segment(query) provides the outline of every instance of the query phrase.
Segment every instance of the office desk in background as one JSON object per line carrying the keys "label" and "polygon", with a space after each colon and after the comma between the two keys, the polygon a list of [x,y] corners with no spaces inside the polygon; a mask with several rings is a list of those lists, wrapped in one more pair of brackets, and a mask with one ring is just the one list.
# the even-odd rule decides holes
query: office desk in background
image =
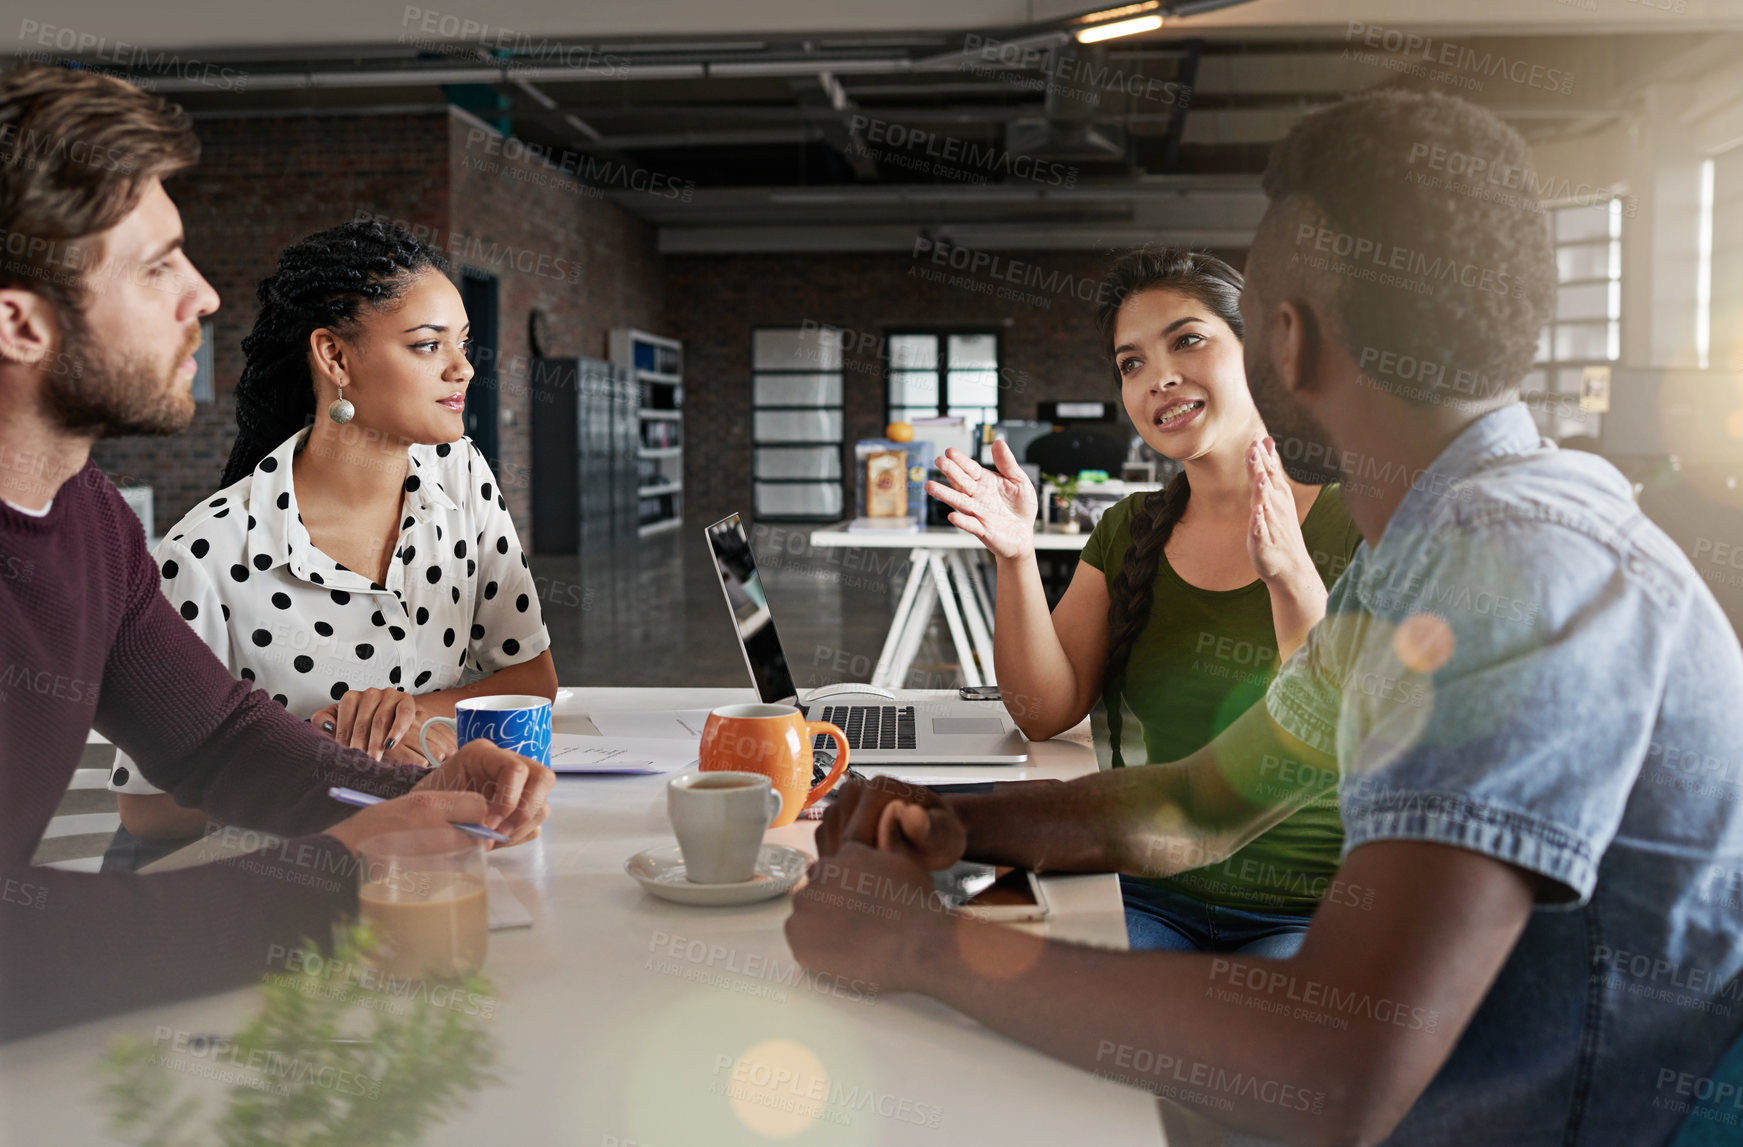
{"label": "office desk in background", "polygon": [[[992,640],[994,606],[979,572],[988,555],[980,540],[953,526],[928,526],[915,531],[849,531],[843,523],[811,532],[811,546],[909,550],[909,574],[869,684],[888,689],[901,688],[930,623],[934,607],[942,607],[966,685],[996,684]],[[1074,534],[1039,532],[1034,535],[1037,551],[1081,551],[1089,537],[1088,531]]]}
{"label": "office desk in background", "polygon": [[[782,929],[791,907],[787,897],[735,908],[688,908],[648,897],[623,871],[625,860],[642,849],[673,842],[664,804],[665,777],[559,778],[542,839],[492,854],[492,863],[536,920],[531,929],[492,933],[485,969],[501,1000],[490,1026],[502,1056],[495,1070],[506,1083],[480,1092],[466,1110],[428,1135],[430,1147],[473,1147],[485,1143],[711,1145],[768,1144],[749,1105],[742,1119],[724,1090],[732,1075],[718,1067],[769,1041],[789,1041],[814,1056],[843,1094],[879,1096],[876,1106],[835,1108],[794,1142],[817,1144],[1162,1144],[1164,1132],[1155,1099],[1050,1060],[927,999],[903,994],[858,1001],[817,991],[795,969]],[[0,1046],[0,1139],[7,1143],[107,1144],[97,1064],[111,1038],[126,1033],[149,1043],[158,1027],[197,1033],[233,1033],[257,1007],[254,992],[238,990],[149,1009]],[[1037,928],[1057,936],[1123,949],[1126,937],[1117,881],[1109,875],[1045,879],[1055,916]],[[592,733],[591,710],[695,708],[755,700],[749,689],[581,689],[558,711],[558,731]],[[1030,763],[1017,767],[914,767],[888,771],[937,781],[1071,777],[1097,769],[1087,723],[1061,738],[1032,746]],[[165,1077],[214,1108],[222,1086],[172,1070]],[[771,831],[770,839],[812,852],[813,821]],[[126,975],[126,954],[117,952],[115,974]],[[908,693],[922,701],[951,693]],[[761,976],[732,970],[762,966]]]}

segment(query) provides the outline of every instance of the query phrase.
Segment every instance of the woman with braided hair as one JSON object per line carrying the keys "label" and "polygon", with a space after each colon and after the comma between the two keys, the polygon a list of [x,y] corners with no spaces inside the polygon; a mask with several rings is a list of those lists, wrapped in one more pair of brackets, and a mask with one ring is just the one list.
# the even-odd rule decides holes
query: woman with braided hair
{"label": "woman with braided hair", "polygon": [[[1324,615],[1328,587],[1348,562],[1360,538],[1336,487],[1297,485],[1286,476],[1245,383],[1239,272],[1213,256],[1174,249],[1143,248],[1119,257],[1103,282],[1097,322],[1128,413],[1144,442],[1184,467],[1163,490],[1130,497],[1105,512],[1058,607],[1048,613],[1034,552],[1035,491],[1004,442],[993,444],[994,470],[951,450],[939,466],[954,488],[930,482],[927,491],[952,507],[951,522],[980,538],[998,562],[994,665],[1013,719],[1033,739],[1050,738],[1082,722],[1098,697],[1106,700],[1115,767],[1121,767],[1122,702],[1139,718],[1149,762],[1179,761],[1206,744],[1261,697],[1273,673]],[[1158,857],[1150,868],[1169,877],[1121,876],[1132,947],[1234,951],[1273,958],[1294,955],[1339,863],[1342,832],[1333,792],[1241,846],[1210,841],[1197,856]]]}
{"label": "woman with braided hair", "polygon": [[[429,716],[452,716],[456,700],[479,694],[555,694],[556,678],[533,580],[491,468],[463,432],[464,397],[474,371],[467,359],[468,318],[440,251],[379,222],[350,222],[307,237],[283,251],[276,271],[258,284],[259,316],[242,345],[246,362],[236,390],[238,433],[220,489],[176,525],[156,550],[164,594],[232,672],[341,743],[387,761],[423,764],[417,733]],[[149,786],[123,755],[112,772],[125,833],[162,840],[201,832],[205,818]],[[439,758],[453,746],[432,731],[431,749]]]}

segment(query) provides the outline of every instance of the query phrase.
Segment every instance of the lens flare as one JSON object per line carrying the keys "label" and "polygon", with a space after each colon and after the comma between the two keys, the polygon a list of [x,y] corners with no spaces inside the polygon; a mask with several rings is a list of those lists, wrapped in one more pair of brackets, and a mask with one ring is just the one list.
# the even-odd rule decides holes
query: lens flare
{"label": "lens flare", "polygon": [[1402,665],[1413,672],[1426,675],[1434,673],[1450,660],[1456,648],[1456,639],[1451,627],[1443,618],[1431,613],[1415,613],[1405,618],[1394,631],[1392,643],[1394,654]]}
{"label": "lens flare", "polygon": [[1043,938],[1003,925],[983,923],[964,918],[957,921],[956,943],[959,956],[973,973],[989,980],[1002,981],[1015,980],[1032,970],[1040,958],[1045,942]]}
{"label": "lens flare", "polygon": [[727,1094],[733,1113],[746,1128],[767,1138],[782,1139],[800,1135],[820,1120],[829,1092],[829,1074],[812,1050],[791,1039],[771,1039],[750,1046],[738,1058]]}

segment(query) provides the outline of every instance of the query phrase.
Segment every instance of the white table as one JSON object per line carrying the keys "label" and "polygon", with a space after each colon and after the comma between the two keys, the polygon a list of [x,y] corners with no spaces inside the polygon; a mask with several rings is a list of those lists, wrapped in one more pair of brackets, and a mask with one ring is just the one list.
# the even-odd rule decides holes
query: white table
{"label": "white table", "polygon": [[[992,639],[994,609],[981,579],[963,558],[967,550],[977,566],[986,552],[980,540],[954,526],[926,527],[916,531],[848,531],[843,524],[815,530],[810,536],[812,546],[890,549],[910,548],[910,572],[869,684],[892,689],[903,686],[936,606],[942,607],[966,685],[996,684]],[[1036,532],[1035,549],[1050,551],[1082,551],[1089,533]]]}
{"label": "white table", "polygon": [[[741,964],[755,956],[781,973],[795,967],[781,929],[791,907],[787,898],[737,908],[686,908],[649,897],[622,871],[625,860],[640,849],[671,842],[661,777],[567,778],[558,780],[551,818],[539,842],[494,854],[492,861],[536,919],[534,928],[492,934],[486,968],[501,998],[493,1023],[505,1085],[484,1090],[461,1115],[429,1135],[431,1147],[519,1144],[667,1147],[770,1143],[715,1088],[729,1079],[716,1066],[770,1040],[785,1040],[804,1048],[843,1087],[870,1091],[887,1110],[938,1114],[937,1129],[864,1109],[827,1109],[828,1118],[790,1141],[799,1144],[1158,1144],[1164,1141],[1156,1100],[1045,1058],[925,998],[901,995],[856,1002],[721,969],[716,985],[683,978],[710,971],[706,963],[657,954],[682,936]],[[157,1026],[203,1033],[232,1033],[256,1006],[252,991],[231,991],[55,1032],[0,1047],[0,1141],[10,1144],[107,1144],[95,1066],[109,1040],[125,1032],[150,1042]],[[1125,946],[1124,921],[1113,876],[1048,878],[1053,918],[1040,927],[1054,935],[1115,947]],[[559,731],[594,732],[585,712],[600,709],[705,707],[754,699],[749,689],[586,689],[559,709]],[[1032,746],[1030,763],[1020,767],[914,767],[901,774],[947,779],[1070,777],[1096,769],[1087,723],[1064,737]],[[770,831],[770,839],[810,850],[815,821]],[[215,1098],[214,1085],[171,1071],[183,1093]],[[784,999],[749,994],[770,987]],[[950,693],[910,693],[926,700]]]}

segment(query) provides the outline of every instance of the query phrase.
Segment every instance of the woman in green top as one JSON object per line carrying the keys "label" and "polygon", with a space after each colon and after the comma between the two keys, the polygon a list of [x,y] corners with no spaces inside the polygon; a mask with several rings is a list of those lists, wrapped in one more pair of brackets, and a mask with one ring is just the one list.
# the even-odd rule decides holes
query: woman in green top
{"label": "woman in green top", "polygon": [[[1342,572],[1360,539],[1335,487],[1305,486],[1287,479],[1245,384],[1239,273],[1214,256],[1146,247],[1120,257],[1104,280],[1097,320],[1131,420],[1146,443],[1184,466],[1164,490],[1130,497],[1108,510],[1089,539],[1068,591],[1049,615],[1034,554],[1035,491],[1004,443],[993,444],[994,471],[953,450],[940,465],[954,489],[930,482],[927,491],[952,507],[951,522],[980,538],[998,561],[994,666],[1009,709],[1028,737],[1045,740],[1079,724],[1099,696],[1106,699],[1116,767],[1120,767],[1121,701],[1140,718],[1149,762],[1177,761],[1206,744],[1263,695],[1270,676],[1324,615],[1328,585]],[[1144,877],[1121,876],[1132,947],[1228,951],[1279,958],[1295,954],[1321,897],[1331,893],[1343,835],[1334,793],[1330,793],[1248,841],[1209,841],[1191,856],[1157,855]]]}

